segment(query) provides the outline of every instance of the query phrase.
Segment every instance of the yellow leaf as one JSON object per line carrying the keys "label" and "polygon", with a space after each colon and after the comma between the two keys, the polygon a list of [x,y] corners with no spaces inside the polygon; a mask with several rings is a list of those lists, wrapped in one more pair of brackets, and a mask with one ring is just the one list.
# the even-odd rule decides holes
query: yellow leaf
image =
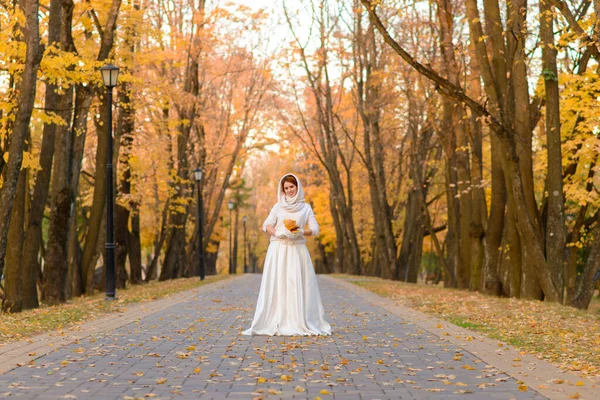
{"label": "yellow leaf", "polygon": [[586,384],[582,381],[578,381],[576,384],[576,386],[579,386],[580,387],[585,385]]}
{"label": "yellow leaf", "polygon": [[156,379],[156,384],[163,384],[168,380],[165,378],[160,378]]}
{"label": "yellow leaf", "polygon": [[200,373],[201,372],[201,368],[200,367],[196,367],[193,372],[196,374]]}
{"label": "yellow leaf", "polygon": [[267,380],[263,377],[258,377],[257,379],[257,383],[260,384],[267,382],[265,381]]}
{"label": "yellow leaf", "polygon": [[522,392],[524,392],[528,390],[528,386],[526,385],[520,385],[519,387],[518,385],[518,390]]}
{"label": "yellow leaf", "polygon": [[301,393],[306,391],[306,389],[305,388],[300,386],[296,386],[295,391]]}
{"label": "yellow leaf", "polygon": [[21,169],[25,169],[29,168],[34,171],[41,169],[39,162],[39,158],[26,151],[23,152],[22,164]]}
{"label": "yellow leaf", "polygon": [[322,389],[319,393],[323,395],[328,395],[331,393],[326,389]]}

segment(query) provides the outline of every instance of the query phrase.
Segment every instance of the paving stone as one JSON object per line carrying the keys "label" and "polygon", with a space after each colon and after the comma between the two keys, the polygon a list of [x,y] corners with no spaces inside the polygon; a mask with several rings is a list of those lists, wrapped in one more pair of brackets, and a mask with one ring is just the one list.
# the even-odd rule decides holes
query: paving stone
{"label": "paving stone", "polygon": [[[447,399],[464,397],[454,391],[470,389],[469,399],[537,399],[544,397],[534,391],[520,392],[516,380],[493,368],[471,353],[364,299],[327,279],[318,278],[328,321],[332,324],[333,335],[329,337],[245,337],[240,333],[250,325],[260,284],[260,275],[246,275],[231,280],[217,290],[203,291],[182,301],[107,332],[98,333],[62,347],[37,359],[32,367],[22,366],[0,375],[0,395],[40,399],[55,399],[70,395],[80,398],[121,399],[125,396],[140,397],[153,392],[158,398],[247,399],[254,397],[312,399],[316,396],[347,400],[370,399]],[[456,353],[462,353],[460,361],[453,360]],[[303,392],[296,392],[297,385],[304,388]],[[290,381],[282,381],[282,375],[286,375]],[[480,389],[481,384],[495,385]],[[453,385],[444,385],[443,380],[450,381]],[[455,386],[458,381],[468,386]]]}

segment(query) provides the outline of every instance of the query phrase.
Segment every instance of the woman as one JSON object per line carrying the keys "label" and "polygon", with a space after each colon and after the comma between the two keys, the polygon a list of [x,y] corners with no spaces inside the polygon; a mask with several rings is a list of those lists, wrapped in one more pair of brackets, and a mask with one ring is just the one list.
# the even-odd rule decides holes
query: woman
{"label": "woman", "polygon": [[[250,328],[243,332],[244,335],[331,335],[331,327],[324,319],[324,312],[315,274],[304,236],[316,236],[319,231],[319,226],[310,205],[304,202],[304,192],[298,178],[292,174],[285,174],[278,184],[278,201],[272,209],[262,228],[271,238],[265,261],[259,295],[253,320]],[[307,225],[308,229],[302,229]]]}

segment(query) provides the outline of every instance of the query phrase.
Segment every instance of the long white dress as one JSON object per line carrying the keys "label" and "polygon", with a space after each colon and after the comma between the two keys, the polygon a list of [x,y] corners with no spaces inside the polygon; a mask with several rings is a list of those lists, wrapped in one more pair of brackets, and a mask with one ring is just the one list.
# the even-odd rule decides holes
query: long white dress
{"label": "long white dress", "polygon": [[[331,326],[324,318],[324,312],[316,277],[310,255],[306,246],[306,240],[303,236],[294,240],[286,239],[281,239],[271,236],[271,241],[266,256],[257,304],[253,320],[250,328],[242,332],[243,335],[331,335]],[[296,211],[292,212],[284,209],[279,203],[274,206],[263,225],[263,230],[266,231],[266,226],[270,225],[277,229],[283,226],[283,219],[295,219],[298,226],[303,227],[307,225],[312,231],[313,236],[319,233],[319,227],[312,209],[310,205],[302,202],[302,206]]]}

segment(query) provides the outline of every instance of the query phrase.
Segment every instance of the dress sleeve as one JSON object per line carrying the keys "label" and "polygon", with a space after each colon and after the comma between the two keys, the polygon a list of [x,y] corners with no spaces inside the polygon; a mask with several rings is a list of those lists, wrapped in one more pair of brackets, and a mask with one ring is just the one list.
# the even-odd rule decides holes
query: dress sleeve
{"label": "dress sleeve", "polygon": [[319,234],[320,228],[320,227],[316,219],[313,209],[309,205],[308,218],[308,224],[309,230],[310,228],[312,232],[312,236],[316,236]]}
{"label": "dress sleeve", "polygon": [[277,220],[278,205],[276,204],[271,210],[268,217],[267,218],[264,222],[262,226],[262,230],[266,233],[266,227],[270,225],[271,226],[275,227]]}

